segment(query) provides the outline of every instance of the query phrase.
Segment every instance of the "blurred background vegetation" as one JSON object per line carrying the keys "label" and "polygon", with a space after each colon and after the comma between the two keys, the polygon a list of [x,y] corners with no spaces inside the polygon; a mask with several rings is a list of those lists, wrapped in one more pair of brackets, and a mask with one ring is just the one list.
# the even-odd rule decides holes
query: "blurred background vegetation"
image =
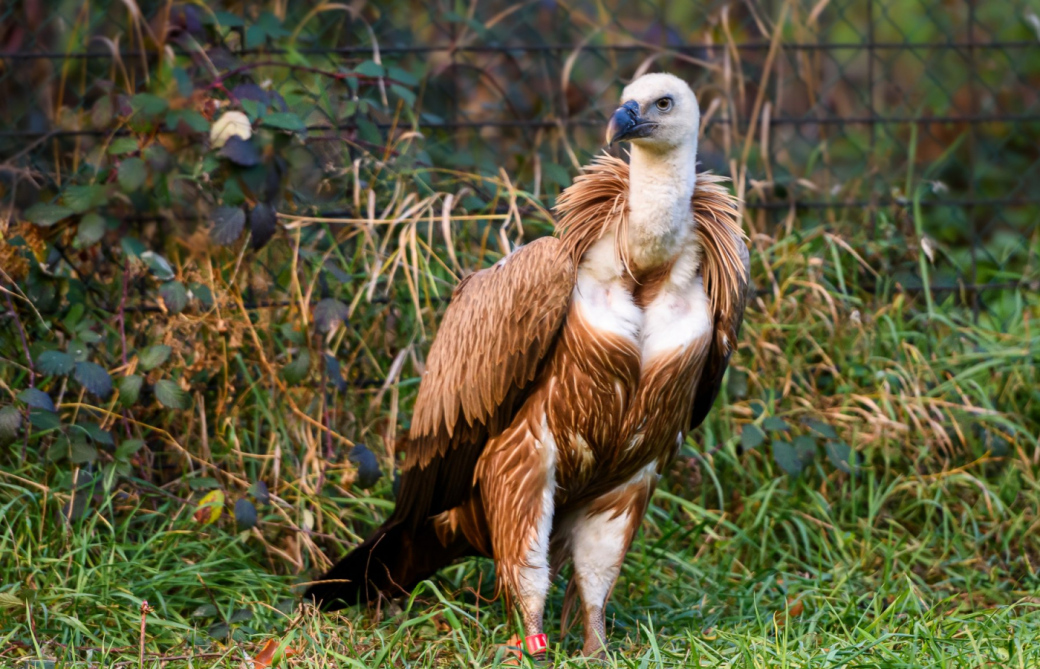
{"label": "blurred background vegetation", "polygon": [[[1040,285],[1040,21],[1035,4],[940,0],[761,0],[700,2],[366,2],[10,0],[0,5],[0,532],[0,658],[64,658],[68,663],[110,657],[225,657],[269,631],[296,630],[301,658],[330,653],[372,662],[490,661],[493,632],[467,588],[490,594],[490,570],[479,561],[451,570],[408,632],[389,631],[406,613],[395,610],[335,641],[310,613],[294,613],[291,586],[316,574],[362,536],[392,506],[396,438],[405,429],[426,351],[455,282],[524,242],[553,232],[553,199],[602,147],[605,122],[625,83],[644,71],[669,70],[692,83],[702,107],[701,167],[731,177],[751,242],[755,293],[722,400],[664,483],[619,589],[614,635],[647,648],[646,618],[715,661],[755,650],[747,612],[819,600],[799,625],[821,630],[804,652],[861,652],[840,632],[848,616],[865,616],[862,596],[895,588],[876,610],[900,616],[928,601],[1007,605],[1036,588],[1040,401],[1036,318]],[[846,573],[849,589],[822,596],[812,587]],[[435,640],[444,629],[474,642],[463,651]],[[1008,662],[1015,650],[997,633],[992,659]],[[761,633],[775,645],[783,624]],[[727,621],[735,638],[710,632]],[[957,647],[954,633],[935,649]]]}

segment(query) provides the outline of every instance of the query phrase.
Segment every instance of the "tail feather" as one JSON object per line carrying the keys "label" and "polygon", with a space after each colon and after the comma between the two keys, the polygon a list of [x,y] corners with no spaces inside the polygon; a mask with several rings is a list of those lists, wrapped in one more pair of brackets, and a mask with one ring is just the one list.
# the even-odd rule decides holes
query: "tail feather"
{"label": "tail feather", "polygon": [[442,545],[431,523],[426,523],[417,528],[413,528],[404,523],[391,520],[382,526],[368,539],[352,551],[306,591],[304,598],[312,599],[325,611],[337,610],[356,604],[373,602],[381,594],[390,597],[409,594],[420,582],[432,576],[436,571],[457,559],[474,552],[468,543],[460,537],[447,546]]}

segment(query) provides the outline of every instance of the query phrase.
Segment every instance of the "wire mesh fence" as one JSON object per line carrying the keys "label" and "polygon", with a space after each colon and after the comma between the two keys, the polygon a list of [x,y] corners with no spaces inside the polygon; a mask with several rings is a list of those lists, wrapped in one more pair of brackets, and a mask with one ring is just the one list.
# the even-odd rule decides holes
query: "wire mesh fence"
{"label": "wire mesh fence", "polygon": [[[703,115],[702,166],[730,176],[746,204],[749,232],[771,234],[775,229],[825,235],[854,249],[863,266],[863,288],[951,291],[981,309],[993,290],[1037,288],[1040,154],[1040,20],[1029,2],[981,3],[974,0],[764,0],[695,2],[394,2],[336,8],[308,3],[226,1],[210,9],[187,4],[23,0],[4,4],[0,33],[0,182],[7,210],[18,214],[41,199],[67,202],[66,185],[92,168],[92,152],[109,152],[117,138],[149,131],[173,155],[202,140],[220,104],[267,104],[302,121],[278,171],[288,190],[278,203],[301,213],[359,215],[349,168],[360,155],[392,156],[426,172],[431,183],[450,169],[494,175],[503,168],[516,185],[549,204],[580,166],[603,148],[603,128],[624,83],[645,70],[669,70],[690,82],[699,95]],[[227,190],[210,203],[191,185],[170,185],[172,201],[161,207],[136,195],[110,208],[119,218],[206,221]],[[154,128],[135,126],[134,115],[150,104],[141,94],[167,98]],[[398,152],[406,137],[420,137],[418,149]],[[470,205],[487,205],[490,197],[478,190]],[[163,158],[150,157],[151,169],[164,170]]]}

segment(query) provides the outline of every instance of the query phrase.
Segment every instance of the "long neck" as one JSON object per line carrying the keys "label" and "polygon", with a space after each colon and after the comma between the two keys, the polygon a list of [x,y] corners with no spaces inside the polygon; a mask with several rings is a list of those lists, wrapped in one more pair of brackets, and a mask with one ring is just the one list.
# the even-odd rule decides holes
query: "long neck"
{"label": "long neck", "polygon": [[628,239],[629,255],[638,268],[649,269],[672,260],[680,250],[687,237],[692,234],[691,199],[695,190],[697,143],[695,139],[667,151],[660,152],[633,144],[630,161],[630,177]]}

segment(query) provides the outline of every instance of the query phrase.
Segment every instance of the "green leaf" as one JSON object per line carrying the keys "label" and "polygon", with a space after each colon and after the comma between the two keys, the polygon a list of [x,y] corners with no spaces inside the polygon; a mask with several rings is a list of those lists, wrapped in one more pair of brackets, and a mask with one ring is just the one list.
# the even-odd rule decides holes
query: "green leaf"
{"label": "green leaf", "polygon": [[114,111],[112,99],[110,95],[105,95],[97,100],[94,104],[91,111],[91,122],[95,130],[107,130],[112,120]]}
{"label": "green leaf", "polygon": [[196,283],[189,284],[189,289],[192,294],[200,303],[206,309],[212,308],[214,304],[214,300],[211,289],[207,285]]}
{"label": "green leaf", "polygon": [[128,193],[138,190],[145,182],[147,175],[144,161],[140,158],[136,157],[131,157],[121,162],[118,169],[118,182],[123,191]]}
{"label": "green leaf", "polygon": [[58,414],[50,410],[38,409],[33,409],[30,413],[30,422],[33,428],[41,432],[60,428],[60,420]]}
{"label": "green leaf", "polygon": [[357,477],[354,484],[361,488],[369,488],[377,482],[382,475],[377,459],[374,453],[363,444],[357,443],[352,449],[348,455],[348,459],[355,464],[357,472]]}
{"label": "green leaf", "polygon": [[211,15],[208,13],[201,13],[201,23],[208,24],[214,22],[218,23],[222,28],[239,27],[244,25],[244,20],[239,16],[231,12],[220,10],[222,11],[216,11]]}
{"label": "green leaf", "polygon": [[277,220],[275,211],[271,206],[265,203],[258,203],[250,212],[248,218],[251,234],[251,244],[255,251],[265,246],[277,230]]}
{"label": "green leaf", "polygon": [[98,450],[94,445],[86,441],[74,440],[71,443],[69,458],[72,464],[83,464],[92,463],[96,461],[98,457]]}
{"label": "green leaf", "polygon": [[75,365],[75,361],[72,356],[67,353],[55,350],[48,350],[40,354],[36,361],[36,366],[43,374],[51,376],[63,376],[72,372]]}
{"label": "green leaf", "polygon": [[565,187],[569,185],[572,179],[569,173],[565,168],[558,164],[553,162],[542,162],[542,173],[545,180],[556,184],[561,187]]}
{"label": "green leaf", "polygon": [[790,427],[786,421],[778,417],[772,416],[763,419],[762,427],[767,431],[786,431],[790,430]]}
{"label": "green leaf", "polygon": [[107,226],[106,220],[100,215],[96,213],[89,213],[82,218],[78,226],[74,246],[78,249],[88,248],[101,240],[104,236]]}
{"label": "green leaf", "polygon": [[215,478],[202,476],[204,477],[191,478],[188,482],[191,489],[196,491],[205,490],[212,490],[220,488],[220,483]]}
{"label": "green leaf", "polygon": [[62,194],[62,201],[76,213],[84,213],[105,204],[108,199],[108,192],[105,186],[98,184],[91,185],[74,185],[66,187]]}
{"label": "green leaf", "polygon": [[401,68],[393,66],[389,66],[387,69],[387,73],[388,77],[405,86],[417,86],[420,80],[410,72]]}
{"label": "green leaf", "polygon": [[136,258],[143,258],[144,254],[148,253],[147,249],[140,240],[129,236],[125,236],[121,238],[120,242],[123,252],[128,256]]}
{"label": "green leaf", "polygon": [[415,106],[416,97],[414,92],[409,89],[397,84],[392,84],[389,89],[403,100],[406,106],[411,107]]}
{"label": "green leaf", "polygon": [[380,64],[378,64],[371,60],[366,60],[358,65],[354,70],[356,74],[367,77],[381,77],[386,75],[386,69]]}
{"label": "green leaf", "polygon": [[844,441],[829,441],[826,445],[826,450],[828,458],[835,467],[846,473],[851,473],[856,467],[855,459],[857,454]]}
{"label": "green leaf", "polygon": [[248,529],[254,527],[257,523],[257,510],[253,503],[249,500],[241,497],[235,504],[234,511],[236,523],[239,529]]}
{"label": "green leaf", "polygon": [[240,99],[240,104],[243,110],[251,122],[255,122],[261,117],[263,112],[266,108],[266,103],[253,99],[246,98],[244,99]]}
{"label": "green leaf", "polygon": [[201,133],[207,133],[210,129],[210,124],[205,117],[193,110],[173,110],[166,115],[166,125],[171,131],[182,132],[186,129],[188,132]]}
{"label": "green leaf", "polygon": [[108,149],[109,155],[123,155],[136,152],[139,148],[137,140],[133,137],[118,137],[111,142]]}
{"label": "green leaf", "polygon": [[169,171],[173,164],[173,157],[165,147],[158,143],[154,143],[145,148],[142,152],[142,156],[153,173],[163,174]]}
{"label": "green leaf", "polygon": [[287,112],[274,112],[263,117],[261,121],[262,125],[283,130],[297,132],[305,130],[306,126],[302,119],[296,114]]}
{"label": "green leaf", "polygon": [[118,385],[120,403],[124,406],[129,407],[137,402],[143,383],[143,377],[139,375],[129,375],[120,379]]}
{"label": "green leaf", "polygon": [[245,44],[247,49],[254,49],[264,44],[267,37],[266,31],[261,27],[255,25],[247,27],[245,35]]}
{"label": "green leaf", "polygon": [[86,360],[89,355],[89,348],[86,342],[80,339],[74,339],[67,345],[67,353],[77,362]]}
{"label": "green leaf", "polygon": [[131,99],[131,106],[135,112],[147,117],[153,117],[165,112],[168,108],[168,103],[163,97],[148,93],[135,94]]}
{"label": "green leaf", "polygon": [[246,220],[245,212],[239,207],[220,206],[213,213],[213,225],[210,235],[214,242],[220,245],[229,245],[233,243],[241,236]]}
{"label": "green leaf", "polygon": [[283,367],[282,371],[282,375],[286,382],[293,385],[298,384],[306,378],[310,368],[310,357],[308,351],[302,350],[298,356],[291,362]]}
{"label": "green leaf", "polygon": [[744,451],[748,451],[753,450],[760,446],[765,440],[765,435],[761,429],[756,425],[749,423],[743,427],[741,434],[741,446]]}
{"label": "green leaf", "polygon": [[35,224],[42,227],[48,227],[70,216],[74,213],[72,209],[59,205],[43,203],[37,203],[26,210],[24,215],[26,219]]}
{"label": "green leaf", "polygon": [[17,398],[31,408],[39,409],[52,412],[56,411],[55,405],[48,394],[36,388],[28,388],[23,390],[18,394]]}
{"label": "green leaf", "polygon": [[746,399],[748,395],[748,374],[739,370],[730,367],[727,376],[727,395],[732,400]]}
{"label": "green leaf", "polygon": [[168,408],[181,410],[189,408],[191,404],[190,397],[175,381],[168,379],[159,380],[155,385],[154,390],[156,397],[161,404]]}
{"label": "green leaf", "polygon": [[325,298],[314,307],[312,315],[316,326],[319,331],[325,333],[330,332],[338,327],[341,323],[346,324],[349,312],[347,305],[340,301],[332,298]]}
{"label": "green leaf", "polygon": [[167,309],[172,313],[176,314],[181,312],[187,307],[188,301],[188,295],[185,287],[180,281],[172,281],[162,285],[158,291]]}
{"label": "green leaf", "polygon": [[370,120],[362,117],[358,119],[358,132],[360,139],[373,145],[378,146],[383,145],[383,137],[377,125]]}
{"label": "green leaf", "polygon": [[140,439],[127,439],[120,443],[115,452],[115,457],[120,460],[127,460],[137,452],[144,446],[144,441]]}
{"label": "green leaf", "polygon": [[167,281],[173,279],[175,275],[171,266],[167,260],[162,256],[157,254],[152,251],[145,251],[139,255],[141,259],[154,274],[156,278],[162,281]]}
{"label": "green leaf", "polygon": [[164,345],[155,345],[146,349],[139,354],[139,367],[145,371],[149,371],[165,363],[169,357],[172,351],[171,347]]}
{"label": "green leaf", "polygon": [[108,396],[112,391],[113,383],[111,377],[105,369],[96,363],[82,361],[75,364],[75,378],[89,392],[99,397],[104,398]]}
{"label": "green leaf", "polygon": [[325,369],[328,382],[336,386],[341,391],[346,391],[348,385],[345,379],[342,377],[341,366],[338,360],[332,355],[324,353],[325,365]]}
{"label": "green leaf", "polygon": [[62,322],[68,330],[74,330],[80,322],[85,312],[85,305],[81,302],[74,302],[70,307],[65,317]]}
{"label": "green leaf", "polygon": [[816,441],[812,436],[802,435],[797,437],[793,440],[793,444],[799,459],[805,467],[810,465],[815,458],[817,451]]}
{"label": "green leaf", "polygon": [[84,430],[93,442],[109,446],[114,446],[114,441],[111,433],[102,429],[99,425],[88,422],[78,424],[76,425]]}
{"label": "green leaf", "polygon": [[267,485],[263,480],[258,480],[251,485],[249,491],[258,504],[263,505],[267,505],[270,501],[270,493]]}
{"label": "green leaf", "polygon": [[82,341],[91,344],[95,344],[101,342],[101,335],[91,330],[81,330],[78,334]]}
{"label": "green leaf", "polygon": [[0,443],[6,443],[12,441],[17,437],[23,421],[22,414],[17,408],[11,405],[0,408]]}
{"label": "green leaf", "polygon": [[772,452],[774,461],[789,475],[793,477],[799,475],[803,468],[803,464],[798,455],[797,451],[789,442],[781,440],[773,440],[772,445]]}
{"label": "green leaf", "polygon": [[821,421],[813,419],[804,420],[806,426],[821,436],[830,439],[835,440],[839,438],[839,436],[834,428],[830,425]]}

